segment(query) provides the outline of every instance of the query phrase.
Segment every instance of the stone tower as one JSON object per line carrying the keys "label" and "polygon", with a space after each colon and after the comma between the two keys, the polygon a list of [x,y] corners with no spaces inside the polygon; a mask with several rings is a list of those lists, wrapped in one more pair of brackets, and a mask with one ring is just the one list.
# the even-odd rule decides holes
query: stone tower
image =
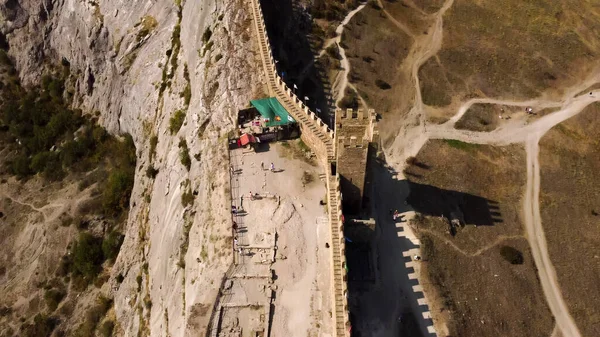
{"label": "stone tower", "polygon": [[360,213],[364,204],[364,194],[367,164],[367,160],[369,156],[369,150],[373,144],[378,142],[378,133],[376,115],[373,109],[369,109],[366,114],[363,109],[354,110],[350,109],[336,109],[336,124],[335,129],[337,153],[337,170],[340,176],[340,180],[342,196],[343,213],[351,215],[356,215]]}

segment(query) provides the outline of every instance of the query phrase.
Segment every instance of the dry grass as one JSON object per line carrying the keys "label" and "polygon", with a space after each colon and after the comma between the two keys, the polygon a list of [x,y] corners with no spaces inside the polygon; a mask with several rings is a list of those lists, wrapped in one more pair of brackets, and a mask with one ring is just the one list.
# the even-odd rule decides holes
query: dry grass
{"label": "dry grass", "polygon": [[283,141],[276,144],[277,151],[280,157],[291,159],[300,159],[313,166],[317,166],[317,163],[313,155],[309,159],[310,150],[304,143],[301,139],[296,139],[294,140]]}
{"label": "dry grass", "polygon": [[463,129],[475,131],[491,131],[497,128],[498,122],[498,113],[500,109],[496,105],[490,104],[474,104],[456,124],[455,127],[458,129]]}
{"label": "dry grass", "polygon": [[426,289],[432,286],[436,289],[445,312],[450,315],[448,322],[449,335],[465,337],[502,336],[549,336],[554,326],[552,316],[548,308],[537,278],[536,269],[527,242],[523,239],[503,242],[524,252],[524,263],[520,265],[513,265],[503,259],[500,253],[500,247],[494,247],[477,256],[467,256],[452,248],[436,237],[430,237],[430,249],[432,257],[422,264],[424,273],[431,283],[424,285]]}
{"label": "dry grass", "polygon": [[471,144],[455,141],[430,141],[421,151],[416,158],[416,162],[405,171],[413,184],[409,201],[421,213],[438,216],[443,215],[447,217],[457,208],[461,210],[468,225],[477,225],[478,227],[468,226],[459,230],[454,238],[447,235],[447,225],[438,218],[434,218],[421,224],[421,228],[445,236],[461,249],[470,252],[474,252],[493,243],[501,236],[517,236],[524,233],[520,217],[521,198],[525,184],[525,159],[523,150],[519,145],[503,148]]}
{"label": "dry grass", "polygon": [[[520,215],[522,194],[525,183],[525,156],[521,146],[501,148],[450,141],[431,141],[421,151],[415,159],[410,161],[408,170],[411,187],[409,201],[423,216],[417,217],[413,224],[421,238],[423,255],[426,260],[424,274],[433,287],[427,293],[438,294],[437,308],[450,316],[448,322],[451,336],[495,336],[499,334],[506,336],[539,336],[548,335],[553,327],[552,317],[546,305],[542,291],[536,276],[536,270],[525,239]],[[448,233],[449,225],[440,216],[448,217],[459,210],[463,213],[466,226],[458,229],[454,237]],[[524,254],[524,264],[513,265],[501,256],[501,246],[514,247]]]}
{"label": "dry grass", "polygon": [[600,29],[599,14],[593,10],[591,3],[582,1],[548,1],[482,0],[475,4],[466,0],[456,0],[444,17],[444,37],[442,49],[438,54],[441,64],[440,69],[448,78],[449,84],[440,79],[440,73],[435,73],[430,70],[436,68],[435,59],[430,59],[420,72],[422,90],[425,101],[434,105],[449,102],[434,98],[452,89],[466,95],[509,97],[514,99],[535,97],[548,89],[557,88],[556,93],[566,86],[574,84],[587,75],[592,66],[597,66],[600,41],[596,32]]}
{"label": "dry grass", "polygon": [[578,116],[571,119],[550,130],[540,141],[541,189],[540,202],[541,214],[551,260],[555,267],[562,292],[571,313],[583,336],[596,336],[600,335],[600,278],[600,215],[600,181],[598,177],[598,163],[600,159],[600,122],[597,117],[600,112],[600,103],[589,107]]}
{"label": "dry grass", "polygon": [[[398,107],[396,103],[407,95],[407,90],[410,86],[409,78],[404,71],[397,71],[403,61],[407,57],[409,49],[412,43],[412,38],[400,30],[381,11],[367,5],[363,10],[356,14],[347,26],[342,37],[342,44],[345,48],[349,59],[351,71],[348,78],[357,88],[360,94],[370,107],[384,113]],[[387,83],[392,87],[389,89],[382,89],[375,84],[379,80]]]}

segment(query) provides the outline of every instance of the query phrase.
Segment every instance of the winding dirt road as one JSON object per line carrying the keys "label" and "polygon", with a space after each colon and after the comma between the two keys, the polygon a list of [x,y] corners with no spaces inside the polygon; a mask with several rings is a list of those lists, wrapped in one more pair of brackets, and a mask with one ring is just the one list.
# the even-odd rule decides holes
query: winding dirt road
{"label": "winding dirt road", "polygon": [[538,158],[539,150],[539,141],[543,133],[538,132],[530,134],[526,143],[527,159],[527,184],[523,207],[525,218],[525,225],[534,260],[538,271],[540,281],[549,306],[555,318],[557,326],[565,337],[581,337],[580,333],[573,319],[570,315],[566,304],[564,301],[557,278],[556,273],[549,256],[546,241],[541,222],[539,202],[540,184],[540,167]]}
{"label": "winding dirt road", "polygon": [[335,101],[335,105],[337,106],[344,96],[345,91],[348,85],[348,76],[350,69],[350,65],[344,50],[340,44],[345,26],[356,13],[363,9],[366,5],[364,2],[348,14],[336,30],[336,37],[326,43],[325,46],[319,55],[320,57],[328,46],[335,42],[338,47],[342,71],[338,73],[332,87],[333,96]]}

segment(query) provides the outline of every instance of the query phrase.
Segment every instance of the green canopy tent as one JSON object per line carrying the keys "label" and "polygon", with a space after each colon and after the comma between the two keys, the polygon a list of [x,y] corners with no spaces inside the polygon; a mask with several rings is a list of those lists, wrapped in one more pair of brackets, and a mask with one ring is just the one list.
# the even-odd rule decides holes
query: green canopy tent
{"label": "green canopy tent", "polygon": [[287,111],[280,103],[275,97],[268,98],[255,100],[250,101],[251,105],[258,111],[265,122],[266,127],[281,126],[297,123],[290,115]]}

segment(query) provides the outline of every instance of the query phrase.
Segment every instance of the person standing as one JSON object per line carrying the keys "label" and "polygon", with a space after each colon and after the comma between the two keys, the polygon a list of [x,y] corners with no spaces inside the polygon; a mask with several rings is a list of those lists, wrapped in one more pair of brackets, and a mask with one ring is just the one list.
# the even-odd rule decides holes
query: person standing
{"label": "person standing", "polygon": [[275,168],[274,163],[271,163],[270,165],[270,169],[273,173],[275,170]]}
{"label": "person standing", "polygon": [[264,171],[264,162],[261,161],[261,170]]}

